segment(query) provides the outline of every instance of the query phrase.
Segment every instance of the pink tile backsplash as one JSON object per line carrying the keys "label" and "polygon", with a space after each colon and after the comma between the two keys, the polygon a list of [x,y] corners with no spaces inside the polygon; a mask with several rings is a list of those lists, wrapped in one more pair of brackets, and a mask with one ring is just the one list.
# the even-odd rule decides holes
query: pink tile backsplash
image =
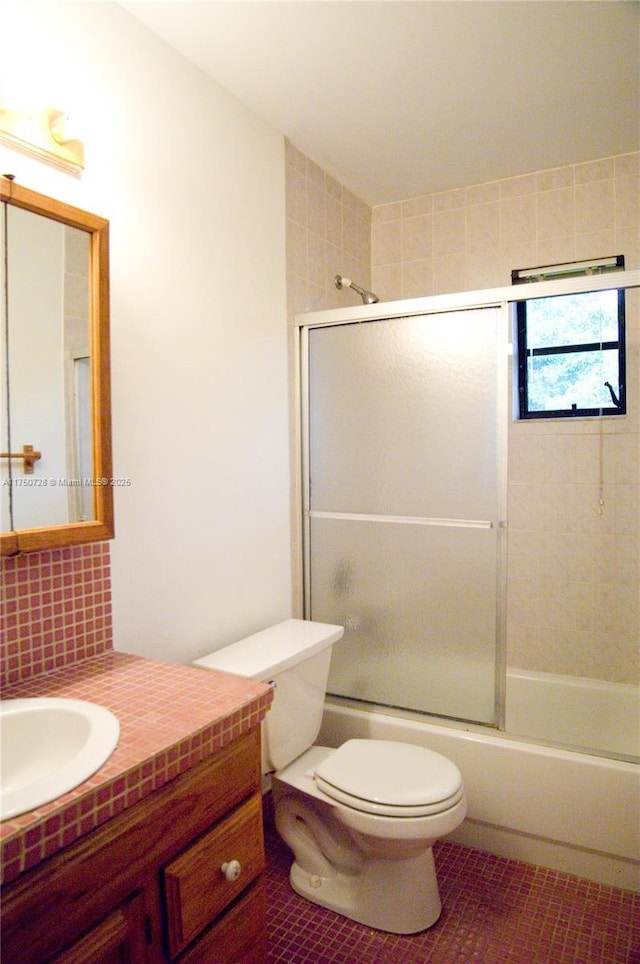
{"label": "pink tile backsplash", "polygon": [[2,636],[0,682],[4,686],[59,669],[81,660],[99,655],[113,649],[109,543],[98,543],[3,558],[0,576],[0,627]]}

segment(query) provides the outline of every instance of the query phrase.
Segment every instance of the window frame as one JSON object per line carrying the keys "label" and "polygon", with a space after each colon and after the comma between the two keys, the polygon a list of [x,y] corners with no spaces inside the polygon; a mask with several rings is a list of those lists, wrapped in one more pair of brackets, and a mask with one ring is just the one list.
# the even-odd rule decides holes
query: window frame
{"label": "window frame", "polygon": [[[518,420],[560,418],[617,416],[626,414],[626,348],[625,325],[625,289],[617,287],[618,305],[618,339],[614,341],[579,343],[557,346],[541,346],[531,349],[527,345],[527,301],[540,300],[536,298],[517,300],[516,305],[516,323]],[[528,362],[530,358],[591,351],[598,351],[618,349],[618,375],[619,403],[600,407],[578,408],[575,404],[569,409],[531,409],[529,405],[528,380]],[[570,277],[585,276],[594,272],[592,268],[584,267],[584,263],[569,263],[565,265],[543,266],[539,268],[512,271],[512,284],[519,285],[537,281]],[[624,255],[604,260],[610,263],[605,267],[594,270],[598,274],[608,270],[624,270]],[[578,294],[585,295],[591,292],[585,291]]]}

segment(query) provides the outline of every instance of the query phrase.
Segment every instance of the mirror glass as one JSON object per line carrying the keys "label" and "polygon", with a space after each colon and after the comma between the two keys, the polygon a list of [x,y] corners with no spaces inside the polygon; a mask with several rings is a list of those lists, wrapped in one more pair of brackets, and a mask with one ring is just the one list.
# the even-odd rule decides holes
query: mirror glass
{"label": "mirror glass", "polygon": [[29,191],[4,178],[2,202],[2,409],[0,476],[0,513],[3,554],[111,538],[113,534],[108,347],[108,222]]}

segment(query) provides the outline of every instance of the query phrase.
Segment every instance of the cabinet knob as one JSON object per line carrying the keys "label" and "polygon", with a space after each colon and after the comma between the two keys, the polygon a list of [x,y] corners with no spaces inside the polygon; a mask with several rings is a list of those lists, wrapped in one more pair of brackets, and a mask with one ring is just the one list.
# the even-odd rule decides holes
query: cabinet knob
{"label": "cabinet knob", "polygon": [[242,868],[240,863],[236,860],[232,860],[222,864],[221,869],[227,881],[236,881],[240,876]]}

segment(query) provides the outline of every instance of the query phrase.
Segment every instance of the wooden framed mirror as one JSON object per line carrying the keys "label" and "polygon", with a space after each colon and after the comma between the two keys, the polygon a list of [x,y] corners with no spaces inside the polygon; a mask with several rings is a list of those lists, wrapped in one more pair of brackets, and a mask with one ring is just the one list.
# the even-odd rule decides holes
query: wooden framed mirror
{"label": "wooden framed mirror", "polygon": [[110,390],[109,313],[109,223],[105,219],[24,188],[8,177],[0,177],[2,274],[2,343],[0,347],[2,381],[0,459],[0,554],[7,555],[111,539],[114,535]]}

